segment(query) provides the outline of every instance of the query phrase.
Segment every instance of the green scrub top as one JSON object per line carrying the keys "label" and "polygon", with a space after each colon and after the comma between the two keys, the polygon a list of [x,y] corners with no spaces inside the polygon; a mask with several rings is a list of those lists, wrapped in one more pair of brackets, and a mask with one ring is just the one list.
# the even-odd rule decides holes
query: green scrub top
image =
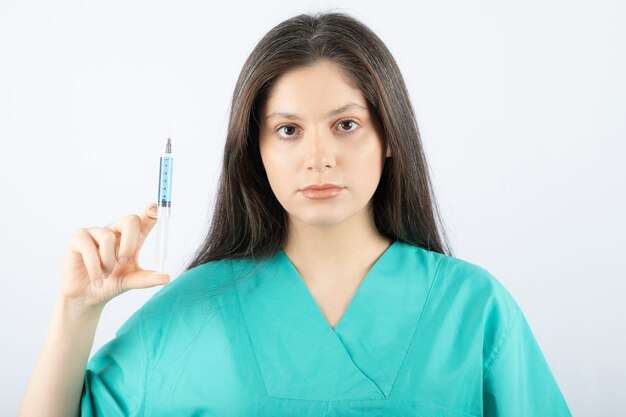
{"label": "green scrub top", "polygon": [[518,304],[493,275],[478,265],[396,240],[377,260],[362,281],[339,323],[332,329],[293,264],[282,249],[270,257],[251,259],[224,259],[200,265],[182,273],[154,295],[119,328],[114,339],[103,346],[87,363],[81,402],[81,416],[342,416],[437,416],[572,417],[569,408]]}

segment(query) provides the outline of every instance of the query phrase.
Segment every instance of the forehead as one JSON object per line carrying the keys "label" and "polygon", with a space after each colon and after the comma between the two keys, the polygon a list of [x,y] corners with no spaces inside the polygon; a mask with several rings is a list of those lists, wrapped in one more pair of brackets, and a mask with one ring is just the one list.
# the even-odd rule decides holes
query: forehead
{"label": "forehead", "polygon": [[[301,115],[324,116],[330,111],[350,102],[356,103],[367,109],[366,101],[361,92],[338,64],[327,61],[321,61],[312,66],[294,69],[282,74],[276,81],[269,93],[264,108],[263,116],[277,112],[287,112]],[[358,110],[359,108],[355,106],[351,109]]]}

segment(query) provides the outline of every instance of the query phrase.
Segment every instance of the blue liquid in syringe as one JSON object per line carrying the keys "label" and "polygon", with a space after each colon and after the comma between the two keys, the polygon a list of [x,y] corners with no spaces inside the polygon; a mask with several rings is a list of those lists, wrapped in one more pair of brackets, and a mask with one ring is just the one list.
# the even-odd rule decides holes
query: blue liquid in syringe
{"label": "blue liquid in syringe", "polygon": [[159,185],[157,202],[159,207],[171,207],[172,180],[173,166],[173,159],[171,155],[171,139],[168,138],[165,155],[160,158]]}

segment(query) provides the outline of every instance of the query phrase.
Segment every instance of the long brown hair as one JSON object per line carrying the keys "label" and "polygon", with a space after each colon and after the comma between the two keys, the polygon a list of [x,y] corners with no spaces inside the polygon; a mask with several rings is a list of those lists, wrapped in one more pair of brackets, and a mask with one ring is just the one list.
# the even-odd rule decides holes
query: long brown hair
{"label": "long brown hair", "polygon": [[[295,16],[276,25],[259,41],[246,61],[237,80],[231,103],[229,123],[215,205],[210,228],[203,243],[186,269],[219,259],[271,256],[284,245],[287,234],[288,216],[271,189],[261,160],[259,148],[259,114],[273,85],[280,76],[289,70],[312,65],[323,58],[339,64],[364,95],[374,119],[382,129],[383,149],[389,148],[392,156],[385,159],[381,178],[372,200],[375,224],[379,232],[393,241],[399,240],[443,254],[453,255],[441,222],[415,117],[403,78],[392,55],[380,38],[361,22],[342,12],[318,12]],[[446,242],[445,248],[439,234],[440,229]]]}

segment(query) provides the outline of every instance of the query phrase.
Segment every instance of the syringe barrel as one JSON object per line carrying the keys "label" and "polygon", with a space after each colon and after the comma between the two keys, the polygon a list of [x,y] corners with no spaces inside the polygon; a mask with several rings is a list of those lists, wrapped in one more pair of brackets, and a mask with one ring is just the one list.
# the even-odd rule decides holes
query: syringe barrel
{"label": "syringe barrel", "polygon": [[157,203],[159,207],[171,207],[173,163],[173,158],[170,154],[166,154],[160,158],[159,182]]}

